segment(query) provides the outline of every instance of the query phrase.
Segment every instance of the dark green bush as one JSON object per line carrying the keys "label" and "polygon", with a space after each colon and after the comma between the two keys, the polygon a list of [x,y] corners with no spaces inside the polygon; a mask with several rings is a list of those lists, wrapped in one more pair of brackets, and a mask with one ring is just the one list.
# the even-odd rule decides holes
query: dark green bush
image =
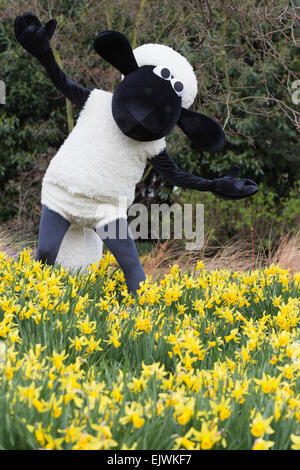
{"label": "dark green bush", "polygon": [[[38,14],[44,24],[52,16],[58,19],[58,27],[53,40],[67,73],[75,80],[90,88],[96,87],[112,90],[121,75],[93,52],[93,42],[98,31],[106,29],[116,29],[126,33],[133,46],[149,42],[160,42],[175,48],[188,58],[194,67],[199,82],[199,92],[193,109],[214,117],[225,127],[226,143],[225,148],[214,154],[202,153],[192,148],[188,140],[177,127],[167,138],[168,151],[183,170],[208,178],[222,176],[232,163],[240,164],[242,175],[260,183],[261,190],[255,200],[270,210],[260,217],[260,226],[278,223],[272,217],[280,206],[286,220],[299,209],[294,201],[287,203],[291,188],[300,180],[300,147],[297,130],[298,122],[297,106],[291,100],[290,83],[297,78],[300,68],[299,56],[295,43],[296,12],[292,4],[280,0],[262,4],[253,0],[240,2],[216,0],[201,1],[197,0],[150,0],[143,2],[136,0],[97,1],[93,0],[70,2],[66,0],[39,2],[0,0],[0,79],[6,81],[7,91],[6,105],[0,105],[0,223],[16,218],[21,226],[30,219],[33,231],[37,229],[40,184],[48,163],[68,134],[65,99],[55,89],[38,61],[21,48],[14,37],[13,23],[16,16],[26,10]],[[172,201],[172,190],[148,168],[144,180],[137,186],[136,201],[148,203],[164,200]],[[234,226],[224,222],[229,231],[228,236],[234,232],[239,220],[250,221],[252,216],[245,201],[242,218],[233,217]],[[209,194],[201,197],[214,201],[217,209],[219,203]],[[73,112],[75,120],[79,110],[74,108]]]}
{"label": "dark green bush", "polygon": [[279,240],[285,233],[295,234],[299,232],[300,222],[300,183],[291,188],[288,196],[278,199],[277,193],[272,191],[266,191],[261,183],[258,191],[253,197],[238,201],[225,200],[217,197],[210,193],[205,193],[187,190],[176,190],[174,200],[183,204],[204,204],[204,227],[206,235],[210,234],[213,240],[221,243],[225,243],[234,237],[244,237],[249,240],[251,236],[251,229],[253,228],[256,240],[265,244],[266,249],[270,241],[275,242]]}

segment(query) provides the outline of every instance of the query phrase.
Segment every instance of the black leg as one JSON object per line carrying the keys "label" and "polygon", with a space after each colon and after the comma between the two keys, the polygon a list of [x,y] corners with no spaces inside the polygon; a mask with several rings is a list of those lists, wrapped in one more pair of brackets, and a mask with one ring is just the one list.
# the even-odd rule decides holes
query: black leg
{"label": "black leg", "polygon": [[146,277],[142,266],[140,262],[139,255],[134,240],[129,231],[128,223],[126,219],[119,219],[109,223],[102,227],[96,229],[97,233],[116,259],[124,274],[128,290],[135,294],[137,290],[140,286],[140,282],[144,281]]}
{"label": "black leg", "polygon": [[38,249],[37,247],[36,261],[42,260],[43,263],[50,265],[54,265],[60,247],[63,239],[71,223],[59,214],[51,210],[47,207],[43,205],[40,223],[39,232]]}

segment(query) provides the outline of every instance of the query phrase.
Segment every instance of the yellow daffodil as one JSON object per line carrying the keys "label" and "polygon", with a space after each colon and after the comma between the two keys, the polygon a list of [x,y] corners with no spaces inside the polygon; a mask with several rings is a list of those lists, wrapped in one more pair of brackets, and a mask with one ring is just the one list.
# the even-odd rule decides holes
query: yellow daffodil
{"label": "yellow daffodil", "polygon": [[296,450],[300,450],[300,437],[299,435],[291,434],[291,436],[290,437],[293,444],[291,445],[291,449]]}
{"label": "yellow daffodil", "polygon": [[261,413],[257,412],[251,423],[251,434],[256,437],[260,438],[264,436],[266,434],[270,434],[274,433],[273,429],[271,428],[270,423],[272,422],[273,418],[272,416],[268,418],[264,419]]}
{"label": "yellow daffodil", "polygon": [[274,441],[266,441],[262,439],[256,439],[254,443],[252,449],[253,450],[268,450],[273,447],[274,443]]}

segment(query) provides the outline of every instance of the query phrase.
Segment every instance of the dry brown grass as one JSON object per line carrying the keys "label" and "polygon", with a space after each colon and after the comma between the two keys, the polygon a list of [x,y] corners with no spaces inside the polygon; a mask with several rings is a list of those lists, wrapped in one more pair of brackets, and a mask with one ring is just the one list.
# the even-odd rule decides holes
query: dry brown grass
{"label": "dry brown grass", "polygon": [[182,270],[185,270],[193,266],[195,262],[195,252],[183,250],[177,240],[168,240],[163,242],[155,242],[151,252],[141,256],[141,261],[147,275],[152,277],[154,281],[161,275],[169,271],[170,266],[174,264],[179,264]]}
{"label": "dry brown grass", "polygon": [[263,241],[256,241],[255,246],[250,237],[250,240],[241,238],[233,240],[225,245],[217,246],[210,245],[207,239],[202,250],[198,252],[179,250],[175,243],[171,241],[156,244],[151,253],[143,256],[142,260],[145,271],[154,280],[168,271],[170,265],[176,263],[181,266],[182,271],[194,268],[198,260],[204,261],[207,270],[223,269],[227,269],[235,271],[247,271],[253,269],[265,268],[273,264],[280,265],[281,268],[289,270],[292,275],[300,270],[300,231],[295,235],[287,234],[281,238],[274,248],[271,247],[268,251],[264,248]]}
{"label": "dry brown grass", "polygon": [[[155,242],[151,252],[141,255],[141,261],[146,272],[154,281],[169,271],[170,267],[174,264],[178,264],[183,272],[196,266],[198,260],[204,261],[207,270],[223,269],[227,269],[235,271],[247,271],[251,269],[257,269],[266,267],[272,264],[280,265],[283,269],[288,269],[292,275],[300,270],[300,231],[295,236],[288,233],[281,238],[276,244],[269,242],[270,249],[266,250],[262,240],[255,240],[255,245],[250,236],[248,239],[239,237],[224,245],[214,245],[211,243],[210,236],[206,237],[204,245],[201,251],[185,251],[181,241],[175,240],[169,240],[162,242]],[[30,234],[18,230],[13,226],[0,226],[0,251],[6,251],[10,256],[14,256],[25,247],[30,248],[35,252],[36,242],[35,237]]]}
{"label": "dry brown grass", "polygon": [[16,224],[9,224],[5,225],[0,225],[0,251],[4,251],[10,256],[15,257],[22,249],[26,248],[30,248],[34,250],[36,242],[31,234],[16,228]]}
{"label": "dry brown grass", "polygon": [[281,238],[276,247],[269,249],[267,254],[262,243],[255,246],[253,251],[252,245],[246,240],[241,239],[228,244],[220,248],[217,254],[211,258],[207,257],[203,259],[208,269],[215,269],[222,268],[231,269],[235,271],[244,271],[252,269],[264,268],[273,264],[279,265],[284,269],[289,269],[291,274],[300,270],[300,234],[294,235],[287,234]]}
{"label": "dry brown grass", "polygon": [[291,236],[288,234],[282,237],[278,245],[277,249],[275,249],[273,254],[271,249],[268,263],[278,264],[285,269],[289,269],[292,274],[300,271],[300,230],[297,235],[293,235]]}

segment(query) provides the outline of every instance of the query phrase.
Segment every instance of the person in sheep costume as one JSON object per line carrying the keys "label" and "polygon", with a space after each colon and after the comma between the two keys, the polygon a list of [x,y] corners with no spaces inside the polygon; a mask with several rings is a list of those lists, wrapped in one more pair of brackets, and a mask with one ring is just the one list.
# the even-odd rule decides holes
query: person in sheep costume
{"label": "person in sheep costume", "polygon": [[[41,198],[42,210],[36,259],[51,265],[57,262],[58,254],[64,238],[70,226],[85,227],[99,237],[115,257],[124,274],[128,290],[135,294],[146,277],[127,221],[127,210],[134,200],[136,185],[142,176],[148,160],[166,180],[177,186],[211,192],[223,198],[239,199],[253,195],[257,190],[257,185],[249,179],[238,179],[239,167],[234,164],[224,177],[208,180],[182,171],[167,153],[165,138],[176,125],[188,136],[192,143],[201,150],[211,152],[219,150],[225,141],[223,129],[216,121],[206,115],[189,110],[197,94],[197,81],[192,67],[183,56],[168,46],[157,44],[145,44],[133,50],[125,36],[118,31],[101,31],[96,38],[93,46],[98,54],[121,72],[122,78],[113,93],[98,89],[90,90],[70,80],[57,64],[49,42],[56,28],[56,20],[52,19],[43,27],[38,18],[31,13],[25,13],[15,19],[15,35],[21,45],[42,63],[55,86],[73,103],[82,108],[74,128],[50,163],[43,178]],[[120,198],[126,199],[126,205],[120,203]]]}

